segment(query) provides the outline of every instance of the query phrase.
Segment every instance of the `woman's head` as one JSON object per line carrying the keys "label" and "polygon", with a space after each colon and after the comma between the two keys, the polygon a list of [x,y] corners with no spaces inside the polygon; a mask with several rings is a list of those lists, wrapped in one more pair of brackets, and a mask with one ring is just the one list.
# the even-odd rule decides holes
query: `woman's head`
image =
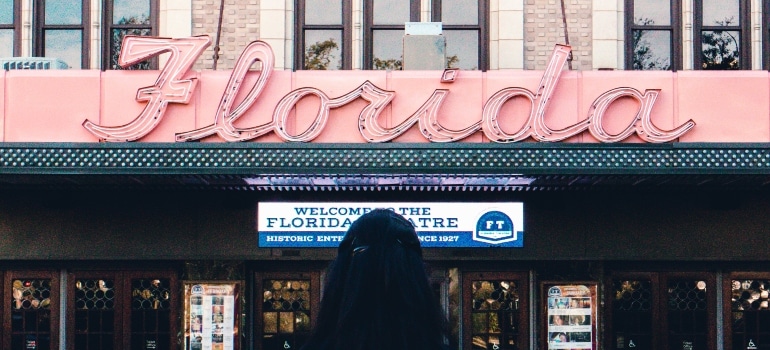
{"label": "woman's head", "polygon": [[446,337],[444,316],[431,287],[424,266],[419,239],[412,224],[403,217],[388,209],[377,209],[363,215],[350,226],[338,249],[338,254],[328,271],[316,329],[306,349],[343,349],[347,350],[408,349],[432,350],[441,348]]}

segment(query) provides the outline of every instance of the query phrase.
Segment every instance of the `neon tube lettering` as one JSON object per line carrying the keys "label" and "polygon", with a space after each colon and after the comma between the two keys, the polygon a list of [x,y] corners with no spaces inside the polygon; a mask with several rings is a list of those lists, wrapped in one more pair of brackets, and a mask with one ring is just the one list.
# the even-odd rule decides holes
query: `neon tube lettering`
{"label": "neon tube lettering", "polygon": [[[616,88],[603,93],[592,104],[586,119],[560,130],[553,130],[545,123],[545,115],[571,49],[565,45],[556,45],[535,93],[522,87],[509,87],[496,92],[484,104],[480,120],[460,130],[451,130],[442,126],[438,119],[441,105],[449,93],[449,89],[438,89],[410,116],[398,125],[388,128],[382,127],[379,121],[380,113],[395,99],[396,92],[384,90],[367,81],[348,93],[332,99],[322,91],[312,87],[299,88],[286,95],[277,103],[270,121],[251,128],[238,128],[233,123],[254,104],[268,82],[274,66],[274,55],[270,46],[260,40],[248,45],[237,61],[221,99],[212,124],[202,128],[176,134],[176,141],[180,142],[196,140],[216,134],[228,142],[248,141],[273,131],[287,142],[310,142],[320,135],[328,122],[330,110],[344,106],[359,98],[369,102],[360,112],[358,120],[359,132],[367,142],[387,142],[403,134],[415,124],[426,139],[432,142],[453,142],[467,137],[480,130],[491,142],[504,143],[518,142],[531,138],[541,142],[558,142],[588,130],[598,140],[605,143],[620,142],[635,133],[645,142],[656,143],[669,142],[683,135],[694,127],[695,123],[691,119],[672,130],[662,130],[652,123],[650,113],[660,90],[650,89],[642,93],[634,88]],[[141,114],[128,124],[116,127],[99,126],[88,120],[82,124],[102,141],[134,141],[144,136],[155,128],[162,118],[168,103],[188,103],[197,82],[194,78],[185,78],[193,62],[210,43],[208,36],[172,39],[126,36],[119,61],[123,67],[171,51],[171,57],[161,72],[155,84],[138,90],[137,101],[149,101]],[[604,115],[611,104],[623,97],[632,98],[641,105],[627,128],[617,134],[610,134],[603,127]],[[505,103],[516,97],[522,97],[530,101],[530,113],[522,127],[511,135],[503,131],[499,124],[500,112]],[[289,117],[299,101],[308,96],[317,96],[320,100],[319,109],[311,124],[296,135],[290,135],[286,127]],[[263,64],[256,81],[243,101],[233,109],[235,99],[250,68],[257,60]],[[441,83],[452,83],[457,75],[457,70],[444,70]]]}

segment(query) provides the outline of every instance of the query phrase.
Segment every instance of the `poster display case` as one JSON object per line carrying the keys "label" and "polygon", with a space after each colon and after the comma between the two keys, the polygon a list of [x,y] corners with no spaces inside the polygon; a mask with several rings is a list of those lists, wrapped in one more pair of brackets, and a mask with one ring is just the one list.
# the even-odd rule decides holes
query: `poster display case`
{"label": "poster display case", "polygon": [[546,297],[543,305],[545,319],[543,323],[545,330],[547,349],[597,349],[597,312],[598,308],[597,289],[597,282],[543,282],[542,287]]}
{"label": "poster display case", "polygon": [[240,322],[240,300],[241,283],[228,281],[184,281],[184,310],[185,350],[240,350],[239,336]]}

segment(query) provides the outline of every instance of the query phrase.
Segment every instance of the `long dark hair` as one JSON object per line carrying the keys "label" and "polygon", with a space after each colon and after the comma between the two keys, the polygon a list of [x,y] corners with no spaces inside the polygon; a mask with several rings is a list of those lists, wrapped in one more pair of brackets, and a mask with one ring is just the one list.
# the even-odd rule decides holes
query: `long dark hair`
{"label": "long dark hair", "polygon": [[338,256],[329,267],[315,330],[302,350],[431,350],[448,349],[444,342],[449,340],[447,322],[438,301],[431,288],[422,257],[422,250],[413,225],[404,218],[391,210],[377,209],[362,216],[351,225],[338,249]]}

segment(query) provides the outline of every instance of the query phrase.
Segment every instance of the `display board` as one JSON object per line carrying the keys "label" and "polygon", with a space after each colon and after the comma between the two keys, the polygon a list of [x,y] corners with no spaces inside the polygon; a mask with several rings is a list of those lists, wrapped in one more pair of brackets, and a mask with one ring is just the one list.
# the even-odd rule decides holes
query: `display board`
{"label": "display board", "polygon": [[239,300],[240,282],[202,281],[184,281],[184,296],[185,350],[240,350],[239,336],[238,332],[240,316]]}
{"label": "display board", "polygon": [[597,308],[597,284],[593,282],[575,282],[571,283],[557,282],[552,283],[546,282],[541,286],[546,296],[543,307],[545,318],[545,332],[548,349],[597,349],[596,342]]}

